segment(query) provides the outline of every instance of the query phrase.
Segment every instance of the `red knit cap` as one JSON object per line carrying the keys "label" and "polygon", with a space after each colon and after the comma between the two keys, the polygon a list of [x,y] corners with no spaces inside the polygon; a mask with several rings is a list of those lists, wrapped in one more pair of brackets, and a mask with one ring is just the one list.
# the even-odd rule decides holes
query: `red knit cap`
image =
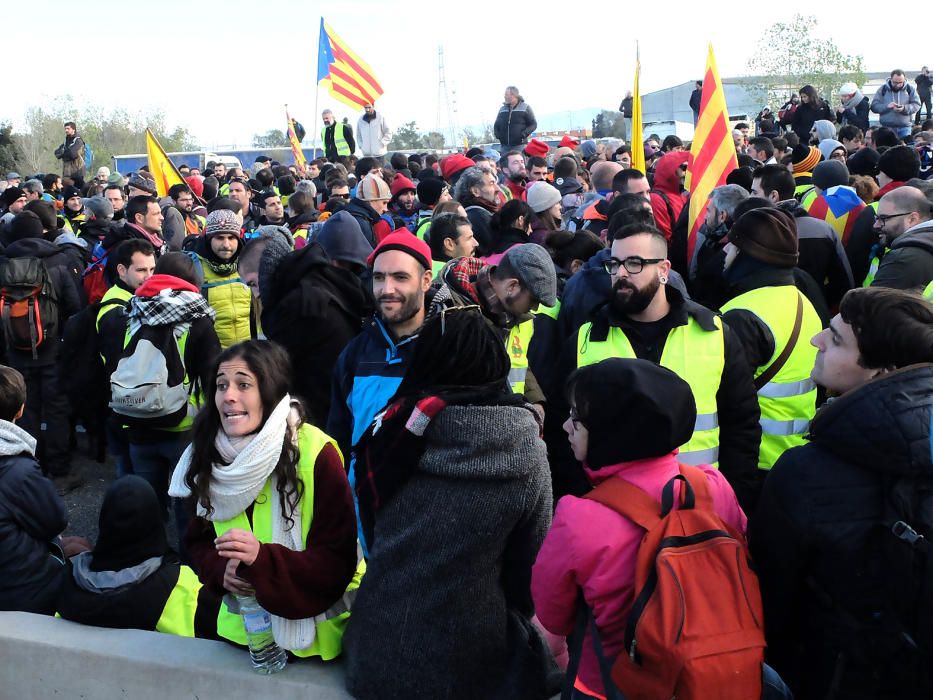
{"label": "red knit cap", "polygon": [[372,267],[376,259],[380,254],[389,250],[399,250],[410,255],[426,269],[431,269],[431,251],[429,245],[406,229],[402,229],[393,232],[383,238],[367,259],[368,265]]}
{"label": "red knit cap", "polygon": [[568,135],[564,135],[560,142],[558,147],[560,148],[564,147],[575,148],[580,144],[579,140],[575,139]]}
{"label": "red knit cap", "polygon": [[474,166],[475,162],[459,153],[447,156],[440,161],[440,166],[442,177],[449,182],[452,177],[463,170]]}
{"label": "red knit cap", "polygon": [[416,191],[416,188],[412,180],[397,172],[391,184],[391,189],[392,198],[397,197],[402,192],[409,190]]}
{"label": "red knit cap", "polygon": [[533,157],[533,156],[544,157],[549,153],[549,146],[544,142],[536,138],[532,138],[529,143],[525,146],[524,151],[527,155]]}

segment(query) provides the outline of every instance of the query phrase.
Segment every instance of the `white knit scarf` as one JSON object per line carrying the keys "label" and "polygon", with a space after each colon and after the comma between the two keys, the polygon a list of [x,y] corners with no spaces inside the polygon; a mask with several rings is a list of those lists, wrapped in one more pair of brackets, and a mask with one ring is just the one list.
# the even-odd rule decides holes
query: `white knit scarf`
{"label": "white knit scarf", "polygon": [[[213,463],[208,489],[213,512],[209,515],[201,504],[197,503],[197,515],[213,522],[229,520],[246,510],[256,500],[267,481],[272,477],[271,492],[272,543],[282,545],[294,551],[305,551],[305,544],[302,534],[300,501],[291,515],[293,523],[290,527],[282,510],[275,477],[272,473],[279,460],[287,431],[297,442],[298,414],[292,409],[290,396],[286,394],[269,416],[261,430],[254,435],[231,439],[220,429],[215,440],[215,446],[226,464]],[[312,646],[316,635],[314,618],[294,620],[279,617],[271,613],[273,637],[281,647],[290,650],[302,649]],[[192,459],[193,446],[189,445],[181,457],[173,473],[168,495],[178,498],[187,498],[191,493],[184,480]]]}

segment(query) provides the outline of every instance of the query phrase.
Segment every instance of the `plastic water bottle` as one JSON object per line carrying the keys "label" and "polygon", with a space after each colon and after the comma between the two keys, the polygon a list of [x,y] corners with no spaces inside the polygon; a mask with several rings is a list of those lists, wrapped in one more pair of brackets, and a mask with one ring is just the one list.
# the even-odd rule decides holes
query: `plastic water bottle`
{"label": "plastic water bottle", "polygon": [[272,631],[270,614],[259,605],[255,595],[236,595],[245,629],[252,663],[255,672],[262,674],[272,674],[280,671],[285,668],[287,661],[287,653],[275,642]]}

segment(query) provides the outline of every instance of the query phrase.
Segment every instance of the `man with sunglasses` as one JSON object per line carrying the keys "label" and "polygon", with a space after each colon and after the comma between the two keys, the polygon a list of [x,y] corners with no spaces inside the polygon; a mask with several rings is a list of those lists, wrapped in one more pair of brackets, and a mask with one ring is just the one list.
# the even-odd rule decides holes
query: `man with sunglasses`
{"label": "man with sunglasses", "polygon": [[[605,270],[612,280],[612,291],[608,304],[569,338],[562,354],[559,376],[566,378],[576,367],[594,364],[612,357],[645,359],[662,365],[675,372],[692,387],[697,406],[697,418],[692,438],[680,449],[678,459],[684,463],[717,465],[735,490],[744,508],[754,501],[757,482],[758,445],[760,441],[759,410],[751,373],[741,343],[715,313],[686,298],[668,282],[671,270],[666,239],[656,226],[635,223],[624,227],[615,234]],[[556,403],[551,412],[565,415]]]}
{"label": "man with sunglasses", "polygon": [[870,286],[875,286],[909,290],[921,290],[933,277],[933,225],[930,202],[920,189],[903,185],[883,196],[879,203],[874,230],[879,234],[880,244],[884,249],[878,262],[878,267]]}

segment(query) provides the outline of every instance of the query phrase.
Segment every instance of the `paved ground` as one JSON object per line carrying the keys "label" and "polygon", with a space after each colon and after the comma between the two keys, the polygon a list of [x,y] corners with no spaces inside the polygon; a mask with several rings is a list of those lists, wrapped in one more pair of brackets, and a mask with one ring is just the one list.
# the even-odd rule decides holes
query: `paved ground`
{"label": "paved ground", "polygon": [[[106,489],[116,476],[113,460],[108,456],[106,462],[100,464],[94,457],[94,450],[89,447],[87,434],[77,434],[77,446],[72,455],[72,465],[85,477],[85,485],[63,497],[68,511],[68,526],[64,534],[86,536],[93,544],[96,540],[98,529],[98,516]],[[174,521],[168,523],[169,544],[174,547],[176,543]]]}

